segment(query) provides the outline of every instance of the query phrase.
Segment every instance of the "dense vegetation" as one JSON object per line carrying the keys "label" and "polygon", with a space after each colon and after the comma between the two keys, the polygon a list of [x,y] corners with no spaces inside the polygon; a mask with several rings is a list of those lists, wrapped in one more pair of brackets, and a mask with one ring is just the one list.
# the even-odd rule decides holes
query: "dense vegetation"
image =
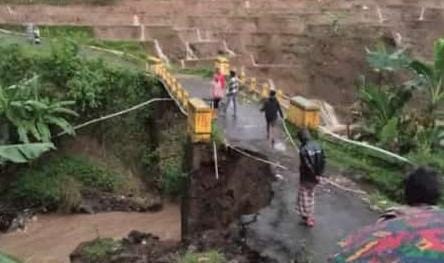
{"label": "dense vegetation", "polygon": [[50,157],[50,162],[45,159],[40,161],[31,168],[25,169],[18,174],[18,179],[11,186],[8,197],[12,199],[14,203],[27,207],[34,207],[42,206],[52,210],[57,209],[68,212],[76,208],[81,204],[83,192],[89,190],[106,192],[110,193],[131,194],[137,193],[137,185],[130,185],[134,181],[115,172],[104,166],[90,160],[83,156],[68,155]]}
{"label": "dense vegetation", "polygon": [[[136,67],[130,69],[108,62],[113,55],[93,52],[71,40],[56,40],[41,46],[33,46],[25,43],[3,42],[0,46],[0,103],[0,117],[1,121],[0,134],[0,161],[25,162],[56,146],[63,149],[65,139],[56,137],[61,132],[75,135],[73,125],[105,115],[123,110],[152,98],[165,96],[157,81]],[[181,177],[182,127],[176,125],[181,122],[163,124],[166,131],[173,132],[176,136],[166,136],[158,126],[163,123],[157,119],[170,110],[172,106],[165,105],[161,107],[153,106],[143,108],[125,115],[102,122],[76,132],[94,138],[121,164],[133,174],[140,175],[149,185],[164,189],[166,193],[177,194]],[[108,169],[109,163],[101,164],[82,156],[70,155],[59,156],[55,154],[47,156],[30,166],[12,167],[19,171],[18,180],[11,183],[3,193],[14,200],[33,205],[39,204],[54,208],[66,208],[78,204],[80,195],[85,187],[93,187],[102,191],[120,193],[134,190],[128,178]],[[163,142],[179,148],[177,154],[165,156]],[[11,165],[0,167],[0,172],[6,172]],[[11,146],[15,146],[16,153],[10,150]],[[43,149],[28,148],[32,147],[46,147]],[[17,159],[19,153],[22,159]]]}
{"label": "dense vegetation", "polygon": [[[368,51],[368,62],[377,74],[376,78],[362,77],[359,89],[359,105],[357,119],[361,126],[354,135],[354,139],[368,142],[406,157],[412,161],[413,165],[402,163],[367,149],[360,147],[339,143],[327,137],[322,136],[318,137],[326,150],[330,164],[342,170],[357,180],[368,183],[376,189],[372,197],[383,206],[391,201],[402,202],[404,177],[413,166],[423,165],[432,167],[444,174],[444,151],[443,147],[444,131],[443,123],[444,89],[443,83],[444,71],[444,64],[442,60],[444,53],[444,40],[438,40],[435,47],[435,60],[430,64],[411,58],[402,50],[390,50],[381,44],[376,50]],[[444,204],[444,198],[441,203]]]}
{"label": "dense vegetation", "polygon": [[401,50],[390,52],[384,47],[380,47],[375,51],[368,51],[368,60],[372,68],[379,73],[378,81],[374,82],[367,81],[363,78],[359,91],[361,116],[363,130],[362,137],[395,152],[402,154],[420,153],[421,154],[438,155],[442,149],[442,141],[444,137],[444,127],[442,123],[444,116],[444,59],[444,39],[439,39],[435,45],[434,60],[430,64],[409,57]]}

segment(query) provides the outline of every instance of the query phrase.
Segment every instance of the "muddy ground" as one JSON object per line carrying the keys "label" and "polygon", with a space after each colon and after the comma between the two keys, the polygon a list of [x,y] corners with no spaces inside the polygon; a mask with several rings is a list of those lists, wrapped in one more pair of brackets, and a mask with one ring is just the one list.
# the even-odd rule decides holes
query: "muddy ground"
{"label": "muddy ground", "polygon": [[[192,167],[200,167],[193,172],[189,178],[187,192],[183,199],[182,208],[182,242],[174,244],[170,242],[160,241],[157,237],[147,233],[132,231],[127,238],[123,239],[118,247],[99,260],[95,258],[95,262],[176,262],[177,258],[186,251],[194,251],[198,252],[212,250],[218,250],[229,260],[236,262],[270,262],[270,260],[259,256],[259,254],[247,247],[244,242],[244,227],[239,221],[241,215],[253,214],[270,203],[273,195],[271,184],[274,178],[270,165],[265,164],[243,156],[229,149],[223,149],[218,152],[219,168],[219,179],[216,178],[213,159],[210,148],[203,145],[191,150]],[[70,257],[73,263],[88,263],[93,262],[87,255],[88,247],[93,246],[97,240],[80,244]]]}

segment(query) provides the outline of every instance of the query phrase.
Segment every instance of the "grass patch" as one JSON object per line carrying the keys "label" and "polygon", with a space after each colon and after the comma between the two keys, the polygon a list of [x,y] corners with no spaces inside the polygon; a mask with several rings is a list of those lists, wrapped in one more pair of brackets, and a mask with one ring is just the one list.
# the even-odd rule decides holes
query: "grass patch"
{"label": "grass patch", "polygon": [[195,75],[200,76],[207,79],[211,79],[214,73],[214,72],[212,68],[183,68],[185,69],[179,68],[181,69],[176,69],[175,71],[180,74]]}
{"label": "grass patch", "polygon": [[98,40],[94,39],[87,43],[90,45],[107,49],[110,49],[124,52],[125,53],[130,54],[138,58],[146,60],[147,56],[149,55],[146,50],[143,43],[135,41],[116,41]]}
{"label": "grass patch", "polygon": [[85,247],[83,249],[83,254],[89,261],[90,262],[107,262],[107,261],[111,255],[120,249],[121,249],[122,245],[120,241],[117,241],[110,238],[103,238],[105,239],[98,238],[90,243]]}
{"label": "grass patch", "polygon": [[397,202],[402,202],[403,188],[403,184],[405,177],[406,168],[401,165],[387,162],[368,154],[363,150],[354,146],[339,144],[331,141],[323,137],[319,137],[320,142],[325,150],[328,162],[337,168],[344,169],[352,173],[355,180],[362,181],[373,185],[384,195]]}
{"label": "grass patch", "polygon": [[[82,40],[68,37],[51,37],[42,39],[42,43],[39,45],[34,45],[30,43],[25,36],[12,35],[0,33],[0,50],[5,49],[4,56],[8,55],[9,56],[13,55],[14,57],[23,59],[25,58],[35,60],[50,56],[54,50],[61,49],[59,48],[69,42],[77,43],[79,50],[78,56],[82,57],[83,60],[88,61],[100,60],[104,62],[108,68],[111,68],[120,70],[124,69],[125,70],[139,71],[143,70],[145,65],[144,61],[135,61],[134,59],[120,56],[106,52],[91,49],[83,45],[92,40],[89,37]],[[6,50],[17,49],[16,54],[5,53]],[[28,67],[31,68],[32,64],[28,63]],[[78,37],[82,38],[84,37],[80,36]]]}
{"label": "grass patch", "polygon": [[179,263],[199,263],[203,262],[208,263],[223,263],[227,262],[227,261],[223,255],[217,251],[209,251],[207,252],[196,253],[188,252],[179,260]]}
{"label": "grass patch", "polygon": [[10,196],[14,201],[26,204],[31,206],[42,205],[51,209],[59,209],[68,211],[78,206],[81,201],[81,194],[82,190],[92,188],[107,192],[119,192],[126,189],[126,180],[123,176],[110,171],[106,168],[93,162],[82,156],[68,155],[51,158],[46,160],[42,160],[32,167],[26,169],[21,172],[18,179],[8,191]]}
{"label": "grass patch", "polygon": [[19,260],[2,252],[0,252],[0,263],[20,263],[23,262]]}
{"label": "grass patch", "polygon": [[223,145],[225,136],[224,138],[223,130],[217,125],[217,121],[213,120],[215,121],[212,121],[211,138],[212,140],[216,142],[216,145]]}
{"label": "grass patch", "polygon": [[93,28],[89,26],[72,26],[56,25],[51,26],[39,26],[40,32],[42,37],[55,38],[68,38],[73,39],[79,41],[87,41],[94,38]]}
{"label": "grass patch", "polygon": [[[46,38],[67,38],[75,40],[79,42],[84,42],[89,41],[94,38],[94,32],[92,26],[81,26],[59,25],[37,25],[40,31],[41,37]],[[21,33],[26,33],[26,25],[8,24],[0,24],[0,28],[11,31]]]}

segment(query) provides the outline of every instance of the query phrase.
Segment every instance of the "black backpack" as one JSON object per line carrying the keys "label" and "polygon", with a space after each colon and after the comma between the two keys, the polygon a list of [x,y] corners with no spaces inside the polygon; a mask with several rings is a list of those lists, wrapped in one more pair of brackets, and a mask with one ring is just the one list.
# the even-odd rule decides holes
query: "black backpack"
{"label": "black backpack", "polygon": [[311,141],[310,141],[300,149],[301,153],[302,160],[307,168],[315,175],[320,176],[323,174],[325,167],[326,164],[324,151],[323,150],[318,143]]}

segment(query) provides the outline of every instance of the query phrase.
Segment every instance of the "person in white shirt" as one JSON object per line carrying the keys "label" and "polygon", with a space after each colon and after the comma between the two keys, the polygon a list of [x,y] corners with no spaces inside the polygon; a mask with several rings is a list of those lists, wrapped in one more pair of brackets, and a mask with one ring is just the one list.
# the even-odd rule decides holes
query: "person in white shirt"
{"label": "person in white shirt", "polygon": [[239,80],[236,75],[236,72],[233,70],[231,70],[230,73],[228,85],[227,99],[227,103],[225,109],[225,114],[231,103],[233,104],[233,116],[236,117],[237,111],[237,98],[236,100],[238,89],[239,91]]}

